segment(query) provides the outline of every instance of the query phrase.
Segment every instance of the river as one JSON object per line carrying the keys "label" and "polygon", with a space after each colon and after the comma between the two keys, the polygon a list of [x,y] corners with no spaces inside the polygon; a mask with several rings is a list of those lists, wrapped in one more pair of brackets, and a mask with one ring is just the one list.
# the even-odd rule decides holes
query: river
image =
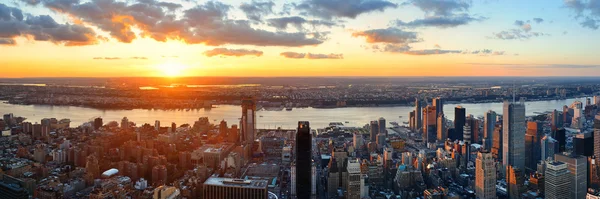
{"label": "river", "polygon": [[[213,109],[183,110],[150,110],[144,109],[122,110],[102,110],[71,106],[25,105],[16,105],[0,102],[0,114],[12,113],[16,116],[26,117],[29,122],[39,122],[44,118],[55,118],[60,119],[67,118],[72,121],[71,126],[78,126],[95,117],[102,117],[105,123],[112,121],[119,121],[126,116],[131,121],[139,125],[146,123],[153,124],[155,120],[159,120],[164,127],[174,122],[178,125],[186,123],[192,124],[200,117],[208,117],[211,122],[219,121],[223,119],[227,121],[229,125],[238,124],[241,116],[241,107],[233,105],[218,105]],[[346,126],[360,127],[383,116],[389,122],[394,121],[400,123],[408,121],[409,112],[415,107],[403,106],[395,107],[354,107],[327,109],[309,108],[295,108],[291,111],[257,111],[257,128],[271,128],[280,127],[290,129],[294,129],[298,121],[310,121],[312,128],[321,128],[326,126],[331,122],[347,122]],[[502,115],[502,103],[469,103],[465,104],[444,104],[444,113],[449,120],[454,118],[454,107],[458,105],[465,107],[468,115],[483,116],[486,111],[492,110]],[[561,110],[563,105],[568,105],[577,100],[585,102],[585,98],[574,98],[562,100],[538,101],[526,102],[526,115],[531,116],[538,112],[550,111],[554,109]]]}

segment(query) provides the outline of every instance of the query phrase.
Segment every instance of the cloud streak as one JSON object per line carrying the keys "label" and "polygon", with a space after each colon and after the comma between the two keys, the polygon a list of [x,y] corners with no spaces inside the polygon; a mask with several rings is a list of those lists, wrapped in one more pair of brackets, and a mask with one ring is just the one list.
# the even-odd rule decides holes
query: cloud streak
{"label": "cloud streak", "polygon": [[298,59],[343,59],[343,54],[332,54],[334,53],[328,54],[319,54],[307,53],[287,52],[283,52],[279,54],[285,58]]}
{"label": "cloud streak", "polygon": [[259,57],[263,55],[263,52],[261,51],[256,50],[238,49],[218,48],[217,48],[203,52],[204,55],[208,57],[219,56],[232,56],[236,57],[247,56],[254,56]]}

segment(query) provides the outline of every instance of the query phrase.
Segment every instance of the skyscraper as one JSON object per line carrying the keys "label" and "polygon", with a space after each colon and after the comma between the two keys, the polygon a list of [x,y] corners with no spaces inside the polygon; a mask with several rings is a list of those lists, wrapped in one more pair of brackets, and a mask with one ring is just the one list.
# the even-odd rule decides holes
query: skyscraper
{"label": "skyscraper", "polygon": [[558,144],[556,140],[549,135],[547,135],[543,137],[541,141],[541,160],[546,160],[549,158],[554,159],[554,156],[557,152],[558,154]]}
{"label": "skyscraper", "polygon": [[422,113],[421,100],[420,102],[419,98],[415,98],[415,121],[416,129],[422,128]]}
{"label": "skyscraper", "polygon": [[484,119],[484,133],[483,137],[486,141],[485,146],[488,148],[486,149],[491,149],[492,145],[492,142],[494,138],[493,135],[494,129],[496,124],[497,116],[496,112],[489,110],[490,111],[486,112]]}
{"label": "skyscraper", "polygon": [[429,143],[434,143],[437,137],[436,134],[437,131],[436,124],[437,123],[436,110],[434,106],[428,106],[424,108],[423,109],[423,140]]}
{"label": "skyscraper", "polygon": [[525,134],[525,107],[524,103],[511,103],[505,100],[503,108],[503,167],[507,169],[509,165],[521,169],[521,172],[525,167],[524,157],[525,151],[525,144],[524,140]]}
{"label": "skyscraper", "polygon": [[439,97],[435,97],[437,98],[433,98],[432,101],[433,106],[437,107],[436,108],[436,117],[437,117],[441,114],[443,114],[443,102],[441,98]]}
{"label": "skyscraper", "polygon": [[568,169],[566,163],[553,161],[546,164],[545,179],[545,193],[546,199],[564,199],[569,198],[570,194],[569,190],[570,186],[571,177]]}
{"label": "skyscraper", "polygon": [[509,199],[519,199],[521,195],[525,190],[523,172],[521,169],[514,167],[510,164],[507,168],[507,181],[508,185],[507,187],[507,191],[509,195]]}
{"label": "skyscraper", "polygon": [[573,143],[574,153],[578,155],[589,157],[593,156],[594,148],[594,142],[593,133],[589,132],[585,132],[587,133],[582,133],[576,134],[574,138],[573,139]]}
{"label": "skyscraper", "polygon": [[600,116],[598,115],[596,115],[594,119],[594,128],[593,132],[594,146],[594,155],[596,158],[600,158]]}
{"label": "skyscraper", "polygon": [[463,140],[463,134],[464,130],[463,129],[465,124],[466,116],[466,112],[465,108],[461,107],[462,106],[459,106],[455,107],[454,123],[455,129],[455,133],[457,136],[453,139],[458,140]]}
{"label": "skyscraper", "polygon": [[160,129],[160,122],[161,121],[157,120],[156,119],[154,127],[156,131],[159,131]]}
{"label": "skyscraper", "polygon": [[[335,158],[332,158],[330,162],[329,161],[328,169],[327,188],[328,198],[337,198],[337,190],[339,187],[340,177],[340,170],[338,166],[337,162]],[[300,193],[300,190],[297,190],[297,193]],[[297,197],[300,198],[302,197]]]}
{"label": "skyscraper", "polygon": [[562,120],[563,122],[563,115],[555,109],[552,112],[551,124],[551,128],[553,132],[558,128],[563,127]]}
{"label": "skyscraper", "polygon": [[382,117],[380,117],[378,121],[379,133],[383,133],[387,138],[388,133],[387,135],[386,124],[386,120]]}
{"label": "skyscraper", "polygon": [[378,133],[379,133],[379,125],[378,121],[374,121],[376,120],[370,122],[370,141],[372,142],[376,142],[376,138]]}
{"label": "skyscraper", "polygon": [[443,113],[439,115],[437,121],[437,140],[440,142],[444,142],[447,138],[446,120]]}
{"label": "skyscraper", "polygon": [[312,147],[312,142],[310,126],[308,121],[299,121],[298,125],[296,137],[296,191],[298,198],[310,198],[311,182],[311,169],[312,161],[311,157]]}
{"label": "skyscraper", "polygon": [[467,125],[469,126],[471,134],[471,137],[470,142],[473,143],[477,143],[479,144],[481,140],[479,132],[479,120],[472,115],[468,115],[466,119],[466,122],[465,129]]}
{"label": "skyscraper", "polygon": [[557,141],[559,146],[559,150],[556,152],[559,153],[565,152],[566,148],[566,130],[563,128],[559,128],[554,132],[553,139],[554,137]]}
{"label": "skyscraper", "polygon": [[465,148],[464,152],[463,150],[464,157],[461,157],[461,159],[464,158],[464,162],[463,166],[466,168],[467,165],[470,160],[470,156],[471,140],[471,129],[469,125],[470,124],[466,124],[463,131],[463,140]]}
{"label": "skyscraper", "polygon": [[346,189],[347,191],[347,199],[360,199],[361,177],[360,163],[358,159],[350,158],[349,157],[347,165],[348,175],[348,181]]}
{"label": "skyscraper", "polygon": [[475,186],[476,194],[477,198],[486,199],[493,199],[497,198],[496,193],[496,171],[495,162],[492,155],[489,151],[484,150],[479,152],[478,151],[476,162],[476,169]]}
{"label": "skyscraper", "polygon": [[242,142],[249,145],[251,150],[255,139],[256,129],[256,104],[254,99],[252,98],[244,98],[246,99],[242,99],[242,120],[241,124],[242,136]]}
{"label": "skyscraper", "polygon": [[571,176],[570,182],[571,182],[570,192],[571,192],[570,198],[585,198],[587,191],[587,173],[588,175],[587,166],[587,158],[570,153],[565,153],[563,154],[555,154],[555,160],[566,163]]}
{"label": "skyscraper", "polygon": [[503,145],[503,136],[502,123],[501,121],[495,126],[494,130],[492,144],[492,149],[491,151],[495,159],[499,161],[502,161],[503,152],[503,148],[502,143]]}
{"label": "skyscraper", "polygon": [[525,170],[528,172],[532,172],[536,170],[538,161],[541,159],[541,139],[544,135],[543,130],[543,123],[535,121],[527,121],[527,128],[525,140]]}

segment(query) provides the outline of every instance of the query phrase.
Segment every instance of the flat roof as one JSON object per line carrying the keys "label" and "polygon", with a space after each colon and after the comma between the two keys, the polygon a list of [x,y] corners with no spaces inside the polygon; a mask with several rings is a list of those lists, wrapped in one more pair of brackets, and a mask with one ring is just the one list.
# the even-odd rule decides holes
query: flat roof
{"label": "flat roof", "polygon": [[267,180],[257,180],[253,179],[247,180],[243,179],[225,178],[216,177],[212,177],[208,179],[207,179],[204,185],[221,186],[245,188],[267,189],[268,184],[269,184]]}

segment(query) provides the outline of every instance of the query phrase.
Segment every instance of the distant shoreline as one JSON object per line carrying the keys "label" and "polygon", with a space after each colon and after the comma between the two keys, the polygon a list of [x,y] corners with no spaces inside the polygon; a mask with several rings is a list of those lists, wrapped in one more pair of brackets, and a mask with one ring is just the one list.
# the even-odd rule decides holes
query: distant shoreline
{"label": "distant shoreline", "polygon": [[[140,107],[132,108],[123,108],[115,107],[115,108],[95,106],[77,105],[66,105],[36,104],[30,104],[12,103],[6,100],[0,100],[0,103],[15,105],[30,106],[41,106],[72,107],[76,107],[94,109],[104,111],[118,111],[137,110],[151,110],[174,111],[187,111],[207,109],[209,110],[211,109],[218,108],[219,105],[224,105],[241,106],[238,104],[223,103],[221,104],[215,104],[211,107],[200,108],[196,107],[192,108],[145,108]],[[379,107],[411,107],[415,105],[409,104],[365,104],[367,105],[349,106],[314,106],[292,107],[292,110],[286,110],[286,107],[263,107],[256,111],[293,111],[293,109],[303,109],[307,108],[320,109],[328,109],[351,108],[359,108],[364,107],[368,108]],[[443,103],[446,105],[476,104],[493,103],[502,103],[504,100],[483,100],[474,102],[470,101],[449,101]],[[586,95],[584,96],[573,96],[566,98],[557,98],[549,99],[545,98],[539,99],[528,99],[524,102],[551,101],[556,101],[572,99],[583,98],[587,98],[592,96]]]}

